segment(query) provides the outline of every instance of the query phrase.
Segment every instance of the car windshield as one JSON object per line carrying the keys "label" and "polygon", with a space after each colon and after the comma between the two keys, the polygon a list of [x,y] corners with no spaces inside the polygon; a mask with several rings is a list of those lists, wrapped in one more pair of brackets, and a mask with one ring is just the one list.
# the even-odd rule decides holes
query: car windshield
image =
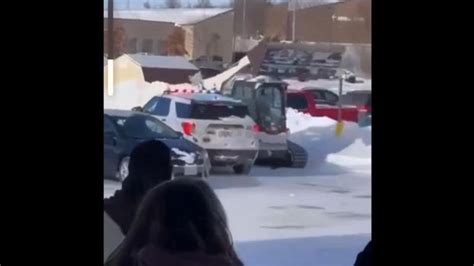
{"label": "car windshield", "polygon": [[272,85],[266,85],[261,87],[258,91],[256,95],[256,100],[255,104],[258,111],[258,118],[257,120],[260,125],[265,128],[269,128],[273,126],[277,126],[280,128],[286,127],[285,118],[285,111],[283,103],[284,99],[284,95],[281,87],[276,86]]}
{"label": "car windshield", "polygon": [[153,139],[160,138],[158,139],[169,138],[179,138],[179,134],[155,118],[150,116],[138,115],[133,115],[129,117],[113,116],[111,117],[118,126],[127,137],[139,139]]}

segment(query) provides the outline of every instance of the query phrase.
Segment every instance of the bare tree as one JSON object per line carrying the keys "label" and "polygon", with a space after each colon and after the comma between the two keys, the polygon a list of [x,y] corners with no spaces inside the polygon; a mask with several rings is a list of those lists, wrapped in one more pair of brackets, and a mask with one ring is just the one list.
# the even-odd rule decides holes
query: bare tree
{"label": "bare tree", "polygon": [[183,29],[176,27],[172,33],[168,37],[166,41],[166,51],[167,55],[174,56],[181,56],[188,55],[188,53],[185,48],[185,33]]}
{"label": "bare tree", "polygon": [[197,8],[212,8],[213,6],[210,1],[211,0],[198,0],[196,5],[194,6]]}
{"label": "bare tree", "polygon": [[[119,27],[114,28],[113,35],[113,46],[114,58],[118,57],[126,52],[125,45],[125,31],[123,27],[121,26],[117,26]],[[104,49],[105,53],[108,53],[108,32],[104,30]]]}
{"label": "bare tree", "polygon": [[166,7],[169,8],[180,8],[181,6],[181,1],[179,0],[166,0]]}
{"label": "bare tree", "polygon": [[151,9],[151,6],[149,2],[147,0],[145,3],[144,1],[144,5],[143,3],[145,9]]}

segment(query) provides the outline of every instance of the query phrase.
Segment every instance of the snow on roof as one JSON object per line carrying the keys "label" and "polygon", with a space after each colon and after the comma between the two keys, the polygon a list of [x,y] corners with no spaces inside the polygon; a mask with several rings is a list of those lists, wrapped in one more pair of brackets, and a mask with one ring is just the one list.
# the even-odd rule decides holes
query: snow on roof
{"label": "snow on roof", "polygon": [[230,97],[224,96],[219,94],[207,93],[200,93],[198,94],[194,94],[192,98],[193,100],[201,102],[212,102],[216,101],[221,102],[225,102],[240,103],[240,101]]}
{"label": "snow on roof", "polygon": [[141,66],[143,67],[156,68],[177,69],[195,70],[198,71],[198,68],[187,60],[186,58],[179,56],[159,56],[155,55],[135,54],[129,54],[130,57]]}
{"label": "snow on roof", "polygon": [[293,11],[296,6],[296,10],[304,9],[319,6],[333,4],[343,2],[347,0],[291,0],[289,1],[288,2],[288,10]]}
{"label": "snow on roof", "polygon": [[198,102],[207,103],[217,102],[232,103],[241,103],[241,101],[230,97],[224,96],[220,94],[215,93],[197,92],[177,92],[179,93],[174,93],[166,95],[163,97],[175,98],[173,99],[179,98],[189,100],[193,100]]}
{"label": "snow on roof", "polygon": [[[114,10],[114,18],[125,19],[148,21],[173,23],[180,25],[184,25],[195,24],[208,19],[215,16],[225,13],[232,10],[231,8],[180,8],[176,9],[164,9],[142,10]],[[106,9],[104,12],[104,18],[108,18],[108,13]]]}

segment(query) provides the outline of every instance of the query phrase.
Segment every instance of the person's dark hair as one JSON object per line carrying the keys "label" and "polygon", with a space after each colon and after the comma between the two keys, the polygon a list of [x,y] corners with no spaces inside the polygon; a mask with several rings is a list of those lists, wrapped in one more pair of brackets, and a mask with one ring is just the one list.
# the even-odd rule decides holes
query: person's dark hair
{"label": "person's dark hair", "polygon": [[172,166],[171,165],[171,155],[169,147],[161,141],[151,140],[138,144],[132,151],[130,155],[129,170],[129,175],[122,184],[122,191],[126,192],[128,195],[135,199],[140,199],[145,195],[147,191],[156,186],[156,185],[171,179]]}
{"label": "person's dark hair", "polygon": [[132,222],[138,207],[142,199],[148,191],[160,183],[170,180],[172,176],[171,153],[169,147],[165,144],[156,140],[152,140],[143,142],[137,145],[130,154],[129,169],[129,174],[123,182],[120,190],[116,191],[112,197],[104,200],[104,210],[118,225],[123,233],[127,233]]}
{"label": "person's dark hair", "polygon": [[354,266],[373,266],[372,251],[372,241],[370,240],[368,244],[366,246],[363,251],[362,251],[357,255],[356,260]]}
{"label": "person's dark hair", "polygon": [[191,179],[179,179],[166,182],[149,191],[143,200],[128,234],[122,244],[112,256],[106,265],[114,265],[118,266],[133,265],[133,259],[143,247],[150,244],[171,253],[199,251],[211,255],[223,255],[228,258],[231,265],[243,266],[234,249],[231,234],[228,228],[226,215],[223,207],[213,190],[203,180]]}

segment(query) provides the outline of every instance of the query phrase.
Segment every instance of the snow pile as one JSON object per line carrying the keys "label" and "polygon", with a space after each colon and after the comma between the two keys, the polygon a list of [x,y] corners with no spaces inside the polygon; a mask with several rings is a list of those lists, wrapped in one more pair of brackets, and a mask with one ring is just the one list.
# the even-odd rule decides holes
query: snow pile
{"label": "snow pile", "polygon": [[302,113],[292,108],[288,108],[286,112],[287,120],[287,126],[290,130],[290,133],[295,133],[306,129],[312,127],[326,127],[335,125],[336,121],[330,118],[326,117],[312,117],[311,115]]}
{"label": "snow pile", "polygon": [[350,169],[354,172],[363,173],[368,173],[370,178],[371,168],[371,145],[367,145],[363,143],[362,139],[356,139],[354,143],[349,146],[341,151],[337,153],[329,154],[326,159],[327,163],[331,163],[337,165]]}
{"label": "snow pile", "polygon": [[182,91],[186,90],[191,91],[197,91],[199,90],[198,86],[193,85],[188,83],[184,83],[182,84],[170,84],[168,85],[168,89],[171,91]]}
{"label": "snow pile", "polygon": [[[350,122],[345,122],[344,130],[342,136],[336,136],[336,121],[326,117],[313,117],[307,114],[301,113],[293,109],[287,109],[287,124],[290,131],[290,140],[304,147],[308,153],[308,160],[307,167],[302,170],[306,173],[316,173],[327,170],[327,163],[335,164],[342,167],[348,167],[357,166],[355,170],[369,172],[371,164],[371,128],[360,128],[357,124]],[[363,169],[357,168],[364,166]]]}
{"label": "snow pile", "polygon": [[354,142],[354,143],[339,152],[338,155],[345,156],[361,158],[370,158],[371,156],[371,144],[367,143],[364,143],[363,139],[361,138],[357,138]]}
{"label": "snow pile", "polygon": [[111,96],[107,95],[107,92],[104,88],[104,109],[120,109],[129,110],[134,107],[138,106],[142,106],[149,100],[154,96],[158,95],[162,95],[164,91],[168,88],[168,84],[161,82],[156,82],[150,83],[142,81],[128,81],[116,85],[114,88],[114,94]]}

